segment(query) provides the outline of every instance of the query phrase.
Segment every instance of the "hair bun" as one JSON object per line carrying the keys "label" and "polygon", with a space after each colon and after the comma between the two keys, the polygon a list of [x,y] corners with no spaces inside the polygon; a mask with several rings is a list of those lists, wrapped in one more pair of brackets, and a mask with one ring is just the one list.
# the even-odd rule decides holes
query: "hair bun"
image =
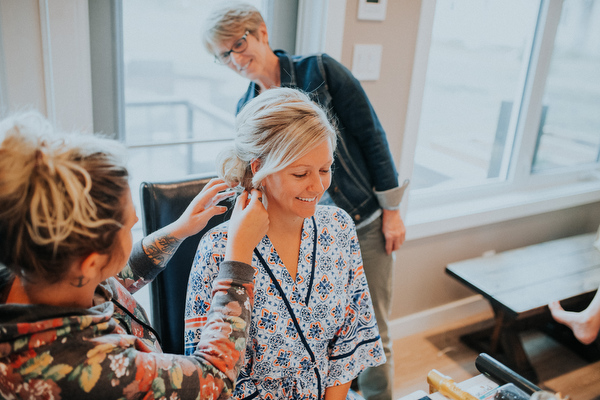
{"label": "hair bun", "polygon": [[92,252],[108,252],[113,246],[115,235],[124,223],[123,195],[129,191],[125,161],[121,156],[124,147],[115,141],[93,135],[55,132],[49,122],[40,113],[30,112],[13,116],[0,121],[0,261],[19,276],[27,275],[27,279],[39,278],[49,281],[61,279],[71,262]]}

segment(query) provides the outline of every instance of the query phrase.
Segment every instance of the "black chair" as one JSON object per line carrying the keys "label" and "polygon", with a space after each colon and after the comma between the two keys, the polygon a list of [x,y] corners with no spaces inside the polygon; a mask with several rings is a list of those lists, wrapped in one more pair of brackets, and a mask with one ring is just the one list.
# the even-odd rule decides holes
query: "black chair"
{"label": "black chair", "polygon": [[[184,354],[184,315],[188,278],[196,250],[201,237],[210,229],[230,218],[231,209],[226,213],[212,218],[204,229],[197,234],[184,240],[167,265],[165,270],[159,274],[151,284],[150,300],[153,324],[160,336],[162,348],[165,353]],[[163,227],[176,220],[183,212],[192,200],[216,174],[212,173],[187,178],[183,180],[168,182],[142,182],[140,189],[143,230],[145,236]]]}

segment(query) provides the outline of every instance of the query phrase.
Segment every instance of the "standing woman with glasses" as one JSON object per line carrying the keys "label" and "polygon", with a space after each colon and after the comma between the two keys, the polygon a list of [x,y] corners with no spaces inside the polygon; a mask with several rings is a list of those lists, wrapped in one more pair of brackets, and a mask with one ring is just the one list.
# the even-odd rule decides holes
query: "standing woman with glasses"
{"label": "standing woman with glasses", "polygon": [[393,359],[388,323],[391,305],[394,253],[404,243],[405,231],[399,208],[407,182],[400,186],[384,130],[364,90],[348,69],[327,55],[292,56],[283,51],[270,49],[267,28],[259,11],[251,5],[243,3],[229,3],[209,16],[203,39],[205,46],[218,62],[251,81],[248,90],[239,102],[238,112],[252,99],[267,90],[276,87],[288,87],[301,89],[332,114],[337,123],[340,134],[340,144],[336,151],[331,185],[323,197],[321,204],[334,204],[348,212],[356,225],[366,274],[387,359],[386,365],[368,369],[358,378],[359,388],[367,399],[392,399]]}
{"label": "standing woman with glasses", "polygon": [[[250,326],[246,362],[238,380],[233,397],[237,399],[298,399],[331,400],[353,398],[354,392],[349,392],[351,381],[364,369],[382,364],[385,360],[364,272],[354,225],[349,215],[339,207],[317,205],[331,182],[331,167],[336,144],[336,133],[323,110],[306,95],[294,89],[280,88],[266,91],[248,103],[236,118],[236,138],[233,146],[218,161],[219,174],[228,183],[248,190],[260,188],[270,221],[268,233],[255,248],[252,264],[255,269],[255,306]],[[229,240],[229,224],[225,223],[208,232],[200,242],[189,279],[186,306],[185,342],[187,355],[204,339],[206,313],[214,307],[206,298],[215,286],[214,278],[221,268],[224,249]]]}
{"label": "standing woman with glasses", "polygon": [[40,114],[24,114],[0,121],[0,398],[5,399],[213,399],[229,397],[243,361],[253,295],[253,269],[250,265],[253,249],[268,229],[268,215],[260,202],[253,200],[246,204],[247,194],[240,195],[230,222],[229,240],[212,295],[213,309],[207,318],[206,334],[190,356],[164,354],[142,308],[132,297],[133,293],[160,273],[181,242],[203,229],[210,218],[225,211],[224,207],[216,206],[228,185],[219,180],[212,180],[193,201],[178,220],[133,245],[131,230],[137,219],[130,192],[122,146],[115,141],[84,134],[58,135]]}

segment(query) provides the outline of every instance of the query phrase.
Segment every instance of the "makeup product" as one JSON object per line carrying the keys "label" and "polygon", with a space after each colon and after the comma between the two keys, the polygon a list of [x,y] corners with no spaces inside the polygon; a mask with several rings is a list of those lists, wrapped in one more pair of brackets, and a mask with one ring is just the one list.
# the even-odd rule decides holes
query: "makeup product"
{"label": "makeup product", "polygon": [[443,395],[454,400],[478,400],[476,397],[458,387],[454,381],[449,377],[442,374],[434,369],[428,373],[427,378],[431,393],[438,391]]}
{"label": "makeup product", "polygon": [[540,388],[525,378],[515,372],[485,353],[481,353],[476,359],[475,364],[477,369],[481,372],[489,376],[493,379],[499,381],[500,384],[511,383],[528,394],[530,395],[541,390]]}

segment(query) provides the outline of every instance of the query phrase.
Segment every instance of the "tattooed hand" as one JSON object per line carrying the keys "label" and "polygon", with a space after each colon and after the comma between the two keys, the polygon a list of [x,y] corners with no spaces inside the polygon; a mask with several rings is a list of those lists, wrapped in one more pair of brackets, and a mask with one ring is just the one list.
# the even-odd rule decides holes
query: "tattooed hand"
{"label": "tattooed hand", "polygon": [[172,233],[174,237],[182,240],[197,233],[205,227],[208,222],[213,216],[221,214],[227,211],[227,207],[220,206],[216,205],[223,200],[234,195],[234,192],[222,192],[229,187],[223,180],[215,178],[211,180],[195,198],[186,209],[179,219],[172,224]]}
{"label": "tattooed hand", "polygon": [[197,233],[202,230],[213,216],[221,214],[227,211],[227,207],[220,206],[216,205],[223,200],[234,195],[234,192],[222,192],[229,187],[222,179],[212,179],[192,201],[180,217],[174,222],[144,238],[142,243],[146,254],[157,265],[167,262],[183,240]]}

